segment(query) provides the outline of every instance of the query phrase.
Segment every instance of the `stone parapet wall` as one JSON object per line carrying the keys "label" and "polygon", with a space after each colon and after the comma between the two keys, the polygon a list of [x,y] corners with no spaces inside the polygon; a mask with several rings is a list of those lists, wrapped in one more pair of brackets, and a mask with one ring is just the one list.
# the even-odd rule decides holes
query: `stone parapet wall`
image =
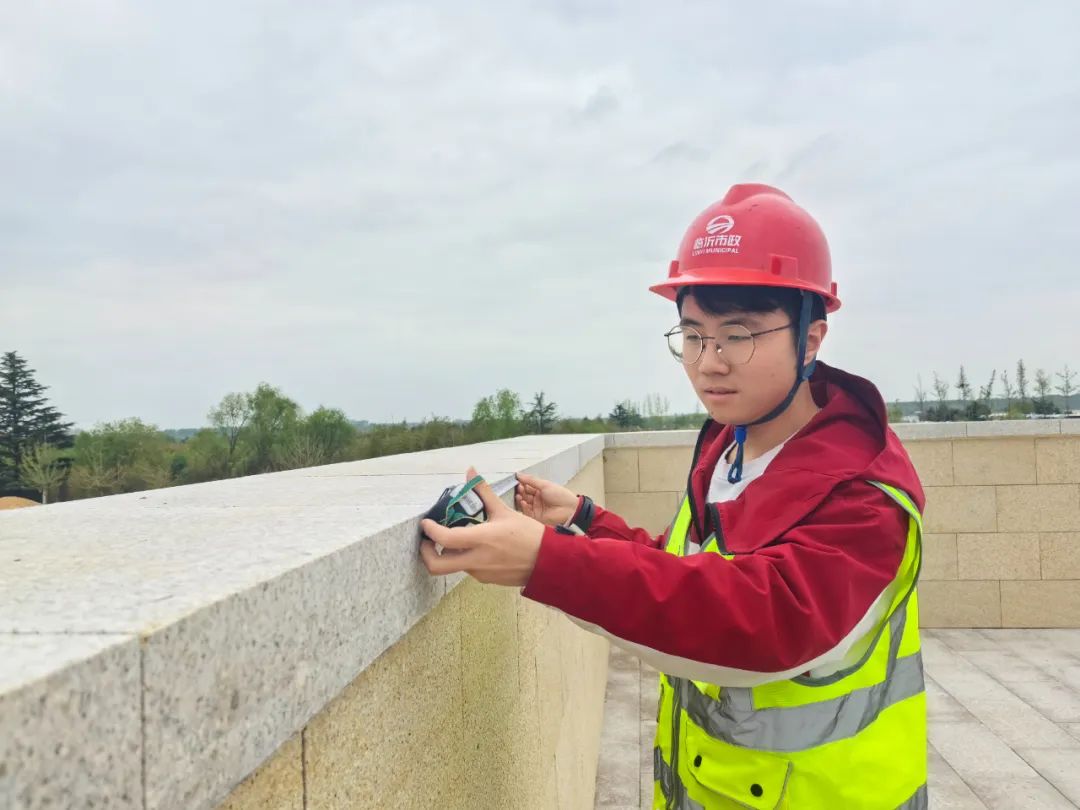
{"label": "stone parapet wall", "polygon": [[576,627],[560,614],[524,599],[516,589],[483,586],[464,576],[432,578],[418,559],[418,520],[445,486],[461,481],[470,463],[497,485],[519,470],[571,485],[604,503],[601,436],[531,437],[0,513],[0,810],[79,807],[140,808],[398,808],[425,807],[588,808],[592,806],[607,662],[607,642]]}

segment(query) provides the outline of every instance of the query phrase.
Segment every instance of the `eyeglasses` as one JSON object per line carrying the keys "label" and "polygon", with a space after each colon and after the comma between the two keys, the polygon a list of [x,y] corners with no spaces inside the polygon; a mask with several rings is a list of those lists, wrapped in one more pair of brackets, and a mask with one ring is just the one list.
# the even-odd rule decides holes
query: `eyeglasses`
{"label": "eyeglasses", "polygon": [[714,341],[716,351],[725,362],[738,365],[748,363],[754,354],[756,337],[791,328],[795,324],[789,323],[783,326],[751,333],[745,326],[734,324],[721,327],[716,336],[705,336],[689,326],[677,326],[665,333],[669,349],[674,357],[685,365],[692,365],[698,362],[704,351],[705,342],[709,340]]}

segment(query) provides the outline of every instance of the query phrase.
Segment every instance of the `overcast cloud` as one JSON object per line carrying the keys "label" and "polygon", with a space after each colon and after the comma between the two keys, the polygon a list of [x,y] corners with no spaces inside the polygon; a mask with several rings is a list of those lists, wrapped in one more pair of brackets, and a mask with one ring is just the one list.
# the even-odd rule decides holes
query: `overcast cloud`
{"label": "overcast cloud", "polygon": [[566,415],[606,413],[618,399],[662,391],[679,411],[694,408],[693,394],[660,337],[674,320],[673,306],[645,289],[661,279],[689,220],[738,181],[778,184],[815,215],[829,236],[843,309],[833,318],[822,359],[874,379],[887,398],[911,399],[917,373],[955,376],[962,362],[977,383],[1023,356],[1032,368],[1080,367],[1080,8],[1075,1],[963,3],[826,0],[815,3],[646,2],[136,3],[31,4],[4,0],[0,39],[0,351],[17,350],[36,370],[56,406],[81,427],[134,415],[164,427],[197,426],[223,395],[270,381],[310,410],[324,403],[359,419],[467,417],[476,399],[506,385],[527,396],[543,388]]}

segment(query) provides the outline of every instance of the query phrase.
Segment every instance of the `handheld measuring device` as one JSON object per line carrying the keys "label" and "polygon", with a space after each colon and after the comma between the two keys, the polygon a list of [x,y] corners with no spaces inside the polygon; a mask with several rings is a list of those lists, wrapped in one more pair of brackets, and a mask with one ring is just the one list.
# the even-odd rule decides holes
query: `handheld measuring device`
{"label": "handheld measuring device", "polygon": [[[479,524],[485,522],[487,517],[482,500],[474,490],[484,480],[482,476],[477,475],[466,483],[447,487],[424,517],[449,528]],[[516,475],[512,475],[492,485],[492,490],[498,498],[517,487]],[[436,552],[441,554],[443,550],[441,544],[435,543]]]}

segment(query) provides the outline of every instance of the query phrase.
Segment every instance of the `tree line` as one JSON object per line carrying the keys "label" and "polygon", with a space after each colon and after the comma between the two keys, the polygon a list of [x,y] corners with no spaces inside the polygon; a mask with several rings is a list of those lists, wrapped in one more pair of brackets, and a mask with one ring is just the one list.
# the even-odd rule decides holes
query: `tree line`
{"label": "tree line", "polygon": [[419,423],[370,424],[351,421],[341,409],[322,407],[305,414],[296,401],[265,382],[252,391],[229,393],[206,414],[207,425],[182,439],[138,418],[101,423],[89,430],[77,431],[49,401],[34,372],[15,351],[0,356],[0,496],[16,495],[46,502],[132,492],[472,443],[529,434],[584,433],[652,429],[698,428],[705,413],[671,414],[667,399],[657,394],[647,396],[640,404],[630,400],[618,401],[608,415],[579,418],[559,416],[557,405],[542,390],[526,401],[510,389],[501,389],[475,403],[470,420],[457,420],[433,415]]}
{"label": "tree line", "polygon": [[[1009,419],[1023,419],[1030,415],[1047,416],[1071,413],[1072,399],[1079,392],[1075,383],[1077,373],[1066,364],[1063,370],[1052,375],[1040,368],[1031,376],[1022,358],[1017,364],[1011,380],[1007,368],[998,376],[997,368],[992,371],[986,385],[979,386],[972,383],[964,366],[960,366],[956,381],[953,385],[934,372],[930,391],[925,388],[920,374],[915,389],[915,400],[920,418],[924,421],[972,421],[989,419],[993,414]],[[1054,393],[1059,396],[1062,403],[1060,408],[1053,398]],[[950,393],[954,388],[957,396],[951,398]]]}

